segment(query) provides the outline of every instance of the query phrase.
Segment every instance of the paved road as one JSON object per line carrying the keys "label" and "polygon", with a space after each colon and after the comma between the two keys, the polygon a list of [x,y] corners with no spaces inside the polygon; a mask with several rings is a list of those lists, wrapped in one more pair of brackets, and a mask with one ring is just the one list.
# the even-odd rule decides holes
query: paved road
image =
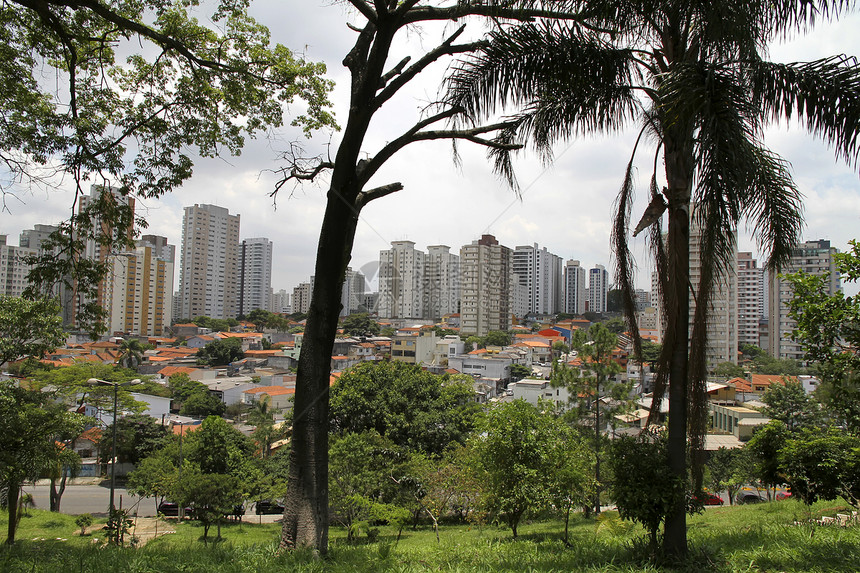
{"label": "paved road", "polygon": [[[62,513],[76,515],[84,513],[90,513],[94,515],[107,515],[110,496],[110,488],[106,481],[106,485],[67,485],[61,500],[60,508]],[[33,494],[36,507],[42,509],[50,509],[49,496],[50,486],[40,481],[39,485],[24,486],[24,491]],[[139,498],[129,495],[124,488],[116,487],[115,492],[115,504],[127,508],[139,502]],[[155,503],[150,499],[143,499],[138,508],[138,515],[155,515]]]}
{"label": "paved road", "polygon": [[[77,485],[68,485],[62,497],[60,509],[63,514],[78,515],[84,513],[90,513],[95,516],[107,516],[110,494],[109,481],[105,480],[103,484]],[[128,494],[125,488],[117,487],[115,491],[115,503],[126,509],[131,508],[132,515],[136,512],[139,517],[150,517],[156,515],[156,504],[153,498],[139,498]],[[49,497],[50,486],[44,481],[40,481],[36,486],[28,485],[24,487],[24,491],[33,494],[37,508],[46,510],[50,508]],[[271,523],[280,519],[282,515],[255,515],[252,508],[243,518],[243,521],[250,523]]]}

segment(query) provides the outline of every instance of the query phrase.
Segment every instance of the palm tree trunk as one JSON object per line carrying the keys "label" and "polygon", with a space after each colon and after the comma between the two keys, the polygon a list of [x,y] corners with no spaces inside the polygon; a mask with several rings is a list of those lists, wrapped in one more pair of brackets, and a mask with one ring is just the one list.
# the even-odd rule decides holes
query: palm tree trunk
{"label": "palm tree trunk", "polygon": [[354,200],[356,193],[338,192],[338,189],[349,189],[355,185],[337,185],[335,171],[320,236],[316,261],[315,278],[310,308],[299,361],[295,399],[288,485],[280,548],[310,547],[321,556],[327,552],[329,507],[328,498],[328,423],[330,360],[340,312],[342,286],[353,243],[359,213]]}
{"label": "palm tree trunk", "polygon": [[[685,483],[687,478],[687,425],[688,391],[689,323],[689,262],[690,222],[689,213],[693,174],[692,129],[689,138],[683,130],[667,130],[665,159],[668,188],[668,229],[667,252],[668,260],[667,327],[674,332],[674,347],[670,358],[669,375],[668,461],[671,477],[675,484]],[[685,493],[683,488],[674,487],[671,508],[665,519],[664,554],[669,557],[680,558],[687,554]]]}

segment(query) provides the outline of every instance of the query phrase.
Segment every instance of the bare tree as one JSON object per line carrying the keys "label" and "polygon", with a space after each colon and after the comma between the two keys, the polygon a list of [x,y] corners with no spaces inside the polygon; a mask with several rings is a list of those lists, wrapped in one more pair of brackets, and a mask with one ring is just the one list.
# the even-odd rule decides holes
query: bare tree
{"label": "bare tree", "polygon": [[400,181],[367,188],[370,180],[386,162],[411,143],[432,140],[468,141],[486,147],[495,160],[520,146],[505,135],[511,126],[505,121],[483,125],[468,124],[453,126],[452,120],[463,112],[460,108],[442,103],[429,106],[404,132],[365,158],[364,140],[376,115],[400,90],[435,62],[475,51],[482,41],[461,41],[466,23],[460,25],[414,61],[408,57],[399,60],[391,53],[396,36],[411,27],[434,22],[459,22],[467,16],[495,17],[501,20],[525,20],[540,16],[569,17],[573,14],[555,14],[539,9],[515,10],[492,0],[463,0],[452,6],[419,4],[419,0],[347,0],[365,22],[362,27],[348,25],[359,36],[343,61],[351,75],[350,105],[343,136],[333,160],[320,158],[310,160],[290,153],[275,194],[286,184],[312,181],[326,175],[329,179],[326,207],[318,244],[313,292],[298,369],[288,490],[281,542],[281,548],[310,547],[322,555],[328,550],[328,419],[330,359],[340,309],[341,291],[360,213],[368,203],[404,189]]}

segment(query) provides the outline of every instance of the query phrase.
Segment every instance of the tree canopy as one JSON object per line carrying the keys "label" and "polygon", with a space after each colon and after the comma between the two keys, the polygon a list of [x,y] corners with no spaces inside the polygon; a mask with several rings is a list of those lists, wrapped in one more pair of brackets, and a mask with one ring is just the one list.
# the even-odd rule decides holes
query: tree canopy
{"label": "tree canopy", "polygon": [[[248,0],[226,0],[208,5],[212,25],[194,17],[196,2],[166,4],[160,0],[84,2],[10,0],[0,7],[4,56],[0,71],[3,132],[0,138],[0,160],[7,173],[0,188],[3,198],[34,187],[75,186],[75,212],[30,261],[38,266],[30,274],[29,295],[52,293],[61,284],[82,295],[75,324],[90,327],[93,334],[103,331],[104,312],[95,296],[98,283],[106,276],[107,262],[82,257],[88,239],[112,250],[130,246],[133,225],[143,223],[124,198],[154,198],[177,188],[192,175],[191,150],[204,157],[239,153],[247,137],[283,124],[284,104],[302,100],[307,111],[291,121],[306,131],[334,123],[326,109],[331,83],[321,78],[324,66],[299,58],[282,45],[271,46],[268,30],[248,16]],[[106,192],[79,209],[77,203],[87,182],[118,191],[122,200]]]}
{"label": "tree canopy", "polygon": [[41,298],[32,300],[16,297],[0,296],[0,365],[27,356],[42,358],[45,354],[64,344],[64,331],[62,327],[62,320],[59,314],[60,307],[57,300],[49,298]]}

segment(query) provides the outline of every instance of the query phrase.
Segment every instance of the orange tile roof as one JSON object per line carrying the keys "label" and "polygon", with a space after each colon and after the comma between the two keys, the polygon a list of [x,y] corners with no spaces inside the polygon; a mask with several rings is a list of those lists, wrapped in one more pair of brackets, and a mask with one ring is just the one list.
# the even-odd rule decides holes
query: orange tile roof
{"label": "orange tile roof", "polygon": [[471,351],[467,354],[474,355],[476,355],[485,354],[489,352],[487,350],[483,348],[479,348]]}
{"label": "orange tile roof", "polygon": [[96,443],[99,441],[102,435],[102,430],[97,427],[92,427],[81,434],[78,439],[86,439]]}
{"label": "orange tile roof", "polygon": [[170,366],[166,366],[157,372],[157,373],[164,377],[170,377],[176,374],[189,374],[196,371],[196,369],[187,367]]}
{"label": "orange tile roof", "polygon": [[195,431],[201,428],[202,424],[184,424],[174,423],[172,430],[173,435],[177,435],[184,434]]}
{"label": "orange tile roof", "polygon": [[267,386],[252,388],[244,391],[244,393],[249,394],[256,394],[265,393],[270,395],[274,395],[289,394],[295,393],[295,388],[287,388],[282,386],[274,385],[272,386]]}
{"label": "orange tile roof", "polygon": [[262,338],[264,334],[255,332],[243,332],[239,333],[229,332],[220,332],[215,335],[224,338]]}
{"label": "orange tile roof", "polygon": [[197,327],[197,325],[193,323],[185,323],[181,324],[175,324],[174,327]]}
{"label": "orange tile roof", "polygon": [[280,354],[280,350],[273,350],[250,350],[245,352],[246,357],[255,357],[276,356]]}

